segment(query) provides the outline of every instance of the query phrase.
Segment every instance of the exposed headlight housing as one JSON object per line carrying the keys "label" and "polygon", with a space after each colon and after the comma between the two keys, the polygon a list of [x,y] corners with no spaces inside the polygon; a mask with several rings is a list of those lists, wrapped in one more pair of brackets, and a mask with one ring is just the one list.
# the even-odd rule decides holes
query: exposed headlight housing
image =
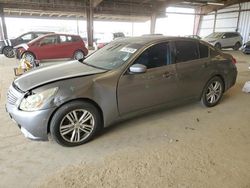
{"label": "exposed headlight housing", "polygon": [[58,90],[58,87],[53,88],[49,89],[48,89],[44,91],[38,93],[32,94],[28,96],[25,98],[23,98],[19,107],[21,110],[26,111],[36,111],[41,109],[44,105],[45,104],[49,101],[49,99],[55,95]]}

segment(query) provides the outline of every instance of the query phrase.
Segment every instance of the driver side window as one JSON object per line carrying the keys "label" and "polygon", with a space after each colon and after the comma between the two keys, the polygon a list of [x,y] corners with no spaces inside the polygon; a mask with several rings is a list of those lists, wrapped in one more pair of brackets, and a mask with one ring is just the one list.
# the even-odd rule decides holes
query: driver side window
{"label": "driver side window", "polygon": [[153,46],[144,51],[134,63],[135,64],[141,64],[146,66],[147,68],[148,69],[155,68],[171,64],[170,57],[169,43],[161,43]]}

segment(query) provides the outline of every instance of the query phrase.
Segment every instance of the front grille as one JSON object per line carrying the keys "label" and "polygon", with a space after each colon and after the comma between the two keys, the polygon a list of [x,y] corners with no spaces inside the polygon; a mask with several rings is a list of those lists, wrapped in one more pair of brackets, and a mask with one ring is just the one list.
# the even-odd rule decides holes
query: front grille
{"label": "front grille", "polygon": [[22,95],[23,94],[18,91],[11,85],[7,94],[7,99],[8,103],[14,105],[17,101]]}

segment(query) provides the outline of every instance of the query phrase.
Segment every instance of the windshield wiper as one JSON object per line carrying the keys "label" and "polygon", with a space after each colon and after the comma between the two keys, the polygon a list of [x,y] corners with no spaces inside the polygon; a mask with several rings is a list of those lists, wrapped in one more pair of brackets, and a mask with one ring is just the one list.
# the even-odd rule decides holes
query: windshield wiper
{"label": "windshield wiper", "polygon": [[88,66],[90,66],[98,69],[107,70],[111,70],[106,68],[96,66],[85,62],[83,61],[78,61],[80,62]]}

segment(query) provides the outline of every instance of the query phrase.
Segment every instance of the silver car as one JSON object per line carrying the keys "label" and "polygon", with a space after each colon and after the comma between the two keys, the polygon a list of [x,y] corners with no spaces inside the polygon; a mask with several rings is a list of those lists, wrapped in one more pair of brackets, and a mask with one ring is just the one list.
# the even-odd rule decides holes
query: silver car
{"label": "silver car", "polygon": [[200,100],[206,107],[213,107],[219,102],[224,92],[235,84],[237,73],[235,59],[231,56],[218,51],[207,43],[194,39],[158,36],[146,36],[142,37],[118,39],[81,61],[73,61],[47,67],[43,67],[27,73],[15,80],[9,88],[6,107],[11,118],[15,120],[26,137],[37,140],[48,140],[49,132],[55,141],[64,146],[74,146],[82,144],[92,139],[101,128],[106,127],[120,120],[139,113],[155,109],[161,106],[169,106],[189,100]]}
{"label": "silver car", "polygon": [[213,33],[204,38],[203,40],[209,43],[214,46],[214,47],[218,49],[227,48],[233,48],[235,50],[239,50],[242,45],[243,38],[242,37],[239,32],[217,32]]}

